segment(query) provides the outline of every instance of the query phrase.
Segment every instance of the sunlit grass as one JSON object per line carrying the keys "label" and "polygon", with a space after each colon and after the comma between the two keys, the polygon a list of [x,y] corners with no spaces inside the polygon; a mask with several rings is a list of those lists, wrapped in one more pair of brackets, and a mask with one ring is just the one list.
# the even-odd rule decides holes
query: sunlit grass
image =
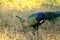
{"label": "sunlit grass", "polygon": [[[25,34],[24,32],[21,31],[22,30],[22,25],[17,18],[14,17],[19,14],[20,17],[25,18],[25,16],[26,16],[26,19],[28,17],[29,14],[28,15],[22,15],[26,13],[22,13],[23,14],[17,13],[13,11],[13,13],[4,14],[0,13],[0,40],[36,40],[36,35],[35,35],[32,33],[33,31],[29,30],[29,32],[27,30]],[[60,18],[58,18],[58,20],[55,22],[55,24],[53,24],[48,21],[46,21],[44,24],[41,25],[39,28],[39,33],[38,33],[39,36],[37,36],[38,37],[38,39],[42,39],[42,40],[60,40],[60,34],[59,34],[60,33]],[[28,28],[30,28],[28,27]],[[21,16],[20,15],[21,15]],[[24,30],[24,29],[23,29]],[[35,33],[36,34],[36,33]]]}
{"label": "sunlit grass", "polygon": [[[25,10],[30,11],[30,10],[37,9],[35,8],[41,9],[43,4],[47,5],[48,6],[49,5],[50,6],[53,5],[51,6],[56,6],[60,5],[60,0],[48,0],[50,1],[46,0],[21,0],[23,1],[19,0],[0,0],[0,8],[1,10],[0,11],[3,12],[7,12],[11,10],[22,11],[23,12]],[[51,4],[52,5],[50,5],[50,4]],[[44,7],[44,6],[43,5],[43,7]],[[29,10],[28,10],[28,9],[29,9]]]}
{"label": "sunlit grass", "polygon": [[[36,40],[37,39],[36,36],[36,35],[35,36],[32,32],[34,31],[28,30],[30,31],[26,31],[26,33],[25,33],[20,30],[25,30],[22,28],[22,24],[18,21],[20,20],[16,18],[16,15],[21,17],[27,21],[27,17],[31,14],[35,12],[43,10],[42,11],[46,10],[44,11],[49,11],[50,8],[50,11],[54,10],[52,11],[56,10],[60,10],[60,6],[58,5],[60,5],[60,1],[58,0],[56,0],[56,4],[55,1],[53,4],[53,1],[53,0],[52,1],[52,2],[48,3],[50,2],[43,0],[36,0],[38,1],[34,0],[29,0],[31,1],[25,0],[20,1],[22,0],[0,0],[0,40]],[[60,40],[60,33],[59,35],[60,31],[60,18],[59,16],[58,20],[56,20],[55,24],[51,23],[48,21],[47,21],[41,25],[40,26],[38,32],[38,37],[37,35],[38,39],[41,40]],[[36,34],[36,32],[34,33]],[[52,5],[51,6],[51,4],[52,4]],[[41,7],[42,7],[42,8],[41,9]],[[30,10],[30,11],[29,12],[29,10]],[[22,12],[21,13],[21,11],[22,11]],[[5,15],[5,13],[6,13],[6,14]],[[28,28],[29,28],[29,27],[28,26]]]}

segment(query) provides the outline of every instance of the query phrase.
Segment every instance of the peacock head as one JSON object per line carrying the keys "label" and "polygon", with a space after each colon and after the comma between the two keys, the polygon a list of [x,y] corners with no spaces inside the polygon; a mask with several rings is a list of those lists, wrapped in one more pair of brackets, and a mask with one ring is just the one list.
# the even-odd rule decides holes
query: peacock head
{"label": "peacock head", "polygon": [[24,20],[22,18],[18,16],[17,17],[16,15],[17,19],[18,17],[23,26],[27,27],[28,26],[30,25]]}

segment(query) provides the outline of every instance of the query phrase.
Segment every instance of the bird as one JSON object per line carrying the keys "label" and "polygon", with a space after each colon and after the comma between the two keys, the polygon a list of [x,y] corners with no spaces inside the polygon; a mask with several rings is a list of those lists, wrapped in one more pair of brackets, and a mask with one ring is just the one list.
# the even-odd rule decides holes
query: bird
{"label": "bird", "polygon": [[[35,31],[37,31],[40,24],[41,25],[42,24],[47,20],[51,22],[51,21],[54,22],[55,22],[55,21],[59,16],[60,18],[60,11],[56,11],[54,12],[37,12],[32,14],[28,16],[28,18],[27,22],[20,17],[16,16],[16,17],[20,19],[20,23],[21,21],[22,25],[27,26],[29,25],[29,26],[33,27]],[[26,24],[27,25],[25,25],[25,24]]]}

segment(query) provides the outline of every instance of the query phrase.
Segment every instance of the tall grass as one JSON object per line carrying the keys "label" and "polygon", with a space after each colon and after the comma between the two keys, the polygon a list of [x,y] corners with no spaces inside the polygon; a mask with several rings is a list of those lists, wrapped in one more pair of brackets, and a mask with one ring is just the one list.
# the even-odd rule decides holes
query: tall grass
{"label": "tall grass", "polygon": [[[0,13],[0,40],[36,40],[36,35],[33,35],[32,31],[30,29],[28,33],[28,30],[27,33],[22,32],[21,30],[25,30],[21,28],[23,27],[22,26],[18,19],[15,17],[17,15],[25,19],[26,20],[29,15],[30,15],[28,11],[27,15],[25,11],[25,13],[21,12],[22,13],[18,12],[18,13],[14,11],[11,11],[11,13],[7,13],[7,14]],[[59,19],[58,17],[54,25],[53,23],[52,23],[47,20],[46,21],[46,22],[39,26],[38,34],[37,38],[38,36],[38,40],[60,40],[60,16]],[[25,15],[24,16],[24,14],[25,14]],[[28,28],[29,28],[29,27],[28,26]],[[36,32],[35,31],[35,33],[36,33]]]}
{"label": "tall grass", "polygon": [[[52,4],[52,7],[51,4],[46,4],[46,3],[43,3],[41,6],[43,7],[40,9],[40,8],[33,8],[31,11],[27,11],[28,10],[28,8],[27,9],[24,9],[24,12],[19,11],[18,13],[16,10],[14,10],[13,11],[12,10],[9,13],[0,13],[0,40],[36,40],[36,35],[33,35],[33,33],[32,33],[33,31],[30,30],[25,33],[20,30],[25,30],[22,28],[22,24],[19,22],[19,19],[16,18],[16,15],[21,17],[27,21],[27,18],[30,15],[36,12],[38,12],[38,11],[56,11],[56,10],[60,10],[60,7],[59,7],[60,5],[57,6],[55,5],[55,6]],[[38,36],[37,35],[38,39],[37,40],[60,40],[60,17],[59,18],[57,18],[56,22],[54,24],[48,21],[47,19],[46,22],[39,26],[39,30],[38,30]],[[36,31],[35,34],[36,34]],[[47,8],[49,8],[47,9]],[[51,9],[53,9],[51,10]],[[28,28],[30,28],[28,27]],[[50,9],[50,10],[49,9]]]}

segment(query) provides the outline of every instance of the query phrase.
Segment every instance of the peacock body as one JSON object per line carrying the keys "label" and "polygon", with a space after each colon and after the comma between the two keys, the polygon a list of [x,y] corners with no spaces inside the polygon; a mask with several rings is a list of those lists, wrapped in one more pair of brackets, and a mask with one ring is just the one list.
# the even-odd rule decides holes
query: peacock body
{"label": "peacock body", "polygon": [[33,25],[35,25],[39,23],[39,21],[46,19],[45,18],[45,13],[41,12],[37,12],[39,13],[35,13],[29,16],[28,19],[28,24]]}

